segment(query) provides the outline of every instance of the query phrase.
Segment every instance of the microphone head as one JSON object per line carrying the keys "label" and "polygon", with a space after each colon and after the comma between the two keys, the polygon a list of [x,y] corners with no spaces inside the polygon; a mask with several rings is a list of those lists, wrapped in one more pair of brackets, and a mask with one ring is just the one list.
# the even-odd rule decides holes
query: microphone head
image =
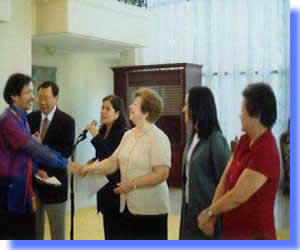
{"label": "microphone head", "polygon": [[95,126],[99,125],[98,124],[97,120],[92,120],[91,124]]}
{"label": "microphone head", "polygon": [[[86,129],[85,128],[79,136],[80,137],[81,137],[85,139],[87,136],[88,130]],[[97,121],[95,120],[94,119],[91,123],[92,125],[97,126]]]}

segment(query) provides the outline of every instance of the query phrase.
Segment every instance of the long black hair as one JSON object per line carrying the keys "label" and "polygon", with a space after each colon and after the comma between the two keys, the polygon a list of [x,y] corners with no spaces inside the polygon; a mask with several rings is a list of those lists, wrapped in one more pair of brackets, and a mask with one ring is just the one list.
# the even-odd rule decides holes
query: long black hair
{"label": "long black hair", "polygon": [[[102,99],[102,103],[109,100],[113,108],[116,112],[119,112],[119,116],[117,120],[113,123],[111,130],[111,131],[116,129],[117,130],[127,130],[129,127],[128,115],[127,114],[124,102],[120,97],[113,95],[111,95],[107,96]],[[107,128],[108,127],[104,124],[101,125],[99,132],[101,136],[104,136]]]}
{"label": "long black hair", "polygon": [[207,139],[212,133],[215,130],[222,132],[219,123],[217,116],[217,111],[215,102],[214,97],[210,89],[206,87],[200,86],[194,86],[189,91],[188,101],[189,115],[192,121],[193,127],[193,132],[198,134],[199,139]]}

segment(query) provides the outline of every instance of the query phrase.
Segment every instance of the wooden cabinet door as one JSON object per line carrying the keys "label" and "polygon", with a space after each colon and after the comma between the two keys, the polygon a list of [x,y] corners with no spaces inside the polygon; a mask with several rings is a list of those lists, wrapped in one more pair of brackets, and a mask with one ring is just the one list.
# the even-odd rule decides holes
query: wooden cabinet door
{"label": "wooden cabinet door", "polygon": [[181,64],[147,65],[120,67],[113,68],[114,74],[114,86],[115,94],[123,98],[127,106],[131,104],[134,92],[139,88],[146,87],[153,89],[161,95],[164,101],[164,110],[160,119],[157,121],[156,125],[166,133],[170,140],[171,144],[172,155],[171,164],[172,164],[168,180],[168,184],[173,187],[179,187],[181,184],[181,174],[182,158],[186,140],[186,128],[183,115],[181,111],[184,103],[185,93],[192,86],[201,84],[201,65],[187,64]]}

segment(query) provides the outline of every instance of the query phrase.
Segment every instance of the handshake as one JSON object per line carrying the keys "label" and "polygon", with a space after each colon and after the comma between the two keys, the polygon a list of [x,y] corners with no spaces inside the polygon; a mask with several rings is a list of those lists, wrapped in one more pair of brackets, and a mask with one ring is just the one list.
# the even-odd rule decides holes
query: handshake
{"label": "handshake", "polygon": [[77,162],[74,162],[70,161],[67,166],[68,170],[75,175],[79,176],[80,177],[85,177],[93,168],[92,164],[81,164]]}

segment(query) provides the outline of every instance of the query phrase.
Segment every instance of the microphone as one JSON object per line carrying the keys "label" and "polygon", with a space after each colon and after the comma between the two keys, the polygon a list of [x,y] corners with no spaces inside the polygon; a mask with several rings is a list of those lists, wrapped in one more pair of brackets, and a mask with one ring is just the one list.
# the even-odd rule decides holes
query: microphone
{"label": "microphone", "polygon": [[[86,138],[87,136],[87,134],[88,130],[86,129],[85,128],[79,136],[80,137]],[[97,126],[97,121],[95,120],[94,119],[91,123],[92,125]]]}

